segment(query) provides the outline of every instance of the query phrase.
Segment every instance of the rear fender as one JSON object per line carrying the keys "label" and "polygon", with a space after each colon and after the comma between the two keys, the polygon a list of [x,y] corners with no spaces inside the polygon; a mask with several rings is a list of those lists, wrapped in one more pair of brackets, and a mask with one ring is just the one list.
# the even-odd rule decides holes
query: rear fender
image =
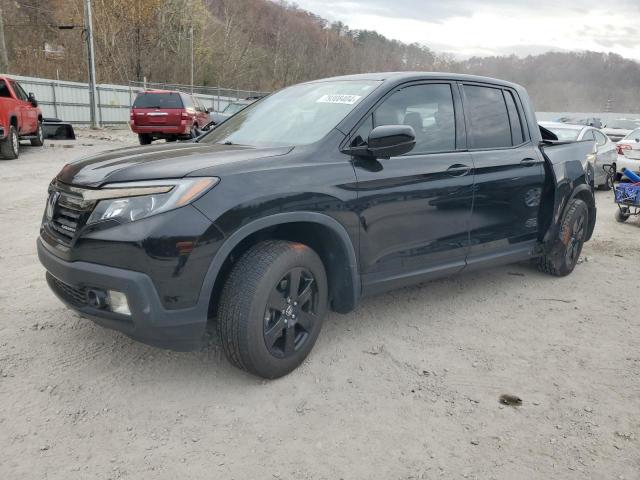
{"label": "rear fender", "polygon": [[593,141],[582,141],[569,143],[542,144],[540,148],[545,160],[546,179],[540,214],[541,234],[541,240],[546,246],[558,235],[562,219],[568,204],[575,198],[579,198],[588,204],[590,215],[588,238],[590,238],[595,224],[594,169]]}

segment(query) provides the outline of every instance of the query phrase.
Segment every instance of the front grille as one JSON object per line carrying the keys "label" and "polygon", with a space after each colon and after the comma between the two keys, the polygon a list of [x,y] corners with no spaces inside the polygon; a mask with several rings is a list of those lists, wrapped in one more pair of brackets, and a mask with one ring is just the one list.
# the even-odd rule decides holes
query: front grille
{"label": "front grille", "polygon": [[55,292],[71,305],[78,307],[83,307],[87,305],[86,294],[86,289],[69,285],[59,280],[47,272],[46,275],[46,279],[51,289]]}
{"label": "front grille", "polygon": [[52,185],[47,206],[48,221],[45,223],[49,231],[63,244],[67,246],[71,246],[79,230],[83,227],[89,216],[95,203],[85,202],[78,196],[69,191],[69,187],[61,184]]}

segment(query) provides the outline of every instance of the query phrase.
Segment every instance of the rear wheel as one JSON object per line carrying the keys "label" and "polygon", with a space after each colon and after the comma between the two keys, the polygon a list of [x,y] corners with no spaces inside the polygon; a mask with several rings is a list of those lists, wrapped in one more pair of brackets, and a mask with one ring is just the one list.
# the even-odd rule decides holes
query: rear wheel
{"label": "rear wheel", "polygon": [[225,354],[233,365],[265,378],[277,378],[289,373],[302,363],[311,350],[318,336],[327,308],[328,289],[325,268],[319,256],[308,247],[302,244],[283,241],[266,241],[254,246],[241,257],[232,270],[222,292],[218,312],[217,327]]}
{"label": "rear wheel", "polygon": [[141,145],[148,145],[152,143],[152,139],[151,135],[147,134],[138,134],[140,146]]}
{"label": "rear wheel", "polygon": [[30,141],[31,145],[36,147],[40,147],[44,145],[44,135],[43,131],[42,122],[39,121],[37,130],[36,134],[36,138],[31,139]]}
{"label": "rear wheel", "polygon": [[568,205],[562,220],[560,231],[558,236],[549,247],[548,252],[543,256],[537,259],[537,263],[538,269],[546,273],[556,276],[565,276],[569,274],[573,271],[578,260],[587,236],[589,219],[589,214],[587,205],[584,201],[577,199],[573,199]]}
{"label": "rear wheel", "polygon": [[4,159],[14,159],[18,158],[19,154],[19,140],[17,128],[12,125],[9,128],[8,134],[6,138],[0,141],[0,156]]}

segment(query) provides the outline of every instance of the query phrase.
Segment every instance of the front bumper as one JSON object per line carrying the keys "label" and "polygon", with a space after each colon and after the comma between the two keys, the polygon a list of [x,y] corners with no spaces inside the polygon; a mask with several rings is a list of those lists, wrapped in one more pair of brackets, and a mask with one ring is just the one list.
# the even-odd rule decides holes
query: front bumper
{"label": "front bumper", "polygon": [[[207,307],[198,304],[191,308],[168,310],[164,308],[152,281],[148,276],[142,273],[82,261],[68,262],[59,258],[48,250],[42,240],[37,239],[38,258],[47,271],[47,280],[52,291],[68,306],[99,325],[119,331],[134,339],[150,345],[181,351],[195,350],[202,346],[207,322]],[[129,317],[105,310],[92,307],[82,298],[87,288],[107,290],[116,290],[126,294],[131,312]]]}

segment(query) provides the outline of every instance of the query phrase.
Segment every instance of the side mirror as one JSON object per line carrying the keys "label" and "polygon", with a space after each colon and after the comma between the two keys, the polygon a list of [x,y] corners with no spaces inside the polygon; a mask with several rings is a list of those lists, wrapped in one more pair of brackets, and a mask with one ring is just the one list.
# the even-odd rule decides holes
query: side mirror
{"label": "side mirror", "polygon": [[416,141],[415,131],[412,126],[404,125],[385,125],[374,128],[369,135],[367,148],[371,155],[377,158],[388,158],[401,155],[409,152],[415,147]]}
{"label": "side mirror", "polygon": [[413,149],[416,143],[414,130],[411,126],[403,125],[386,125],[375,127],[369,134],[367,145],[348,148],[342,152],[361,157],[380,158],[387,159],[394,156],[398,156],[407,153]]}
{"label": "side mirror", "polygon": [[38,103],[36,99],[34,94],[31,91],[28,95],[28,100],[34,108],[38,106]]}

